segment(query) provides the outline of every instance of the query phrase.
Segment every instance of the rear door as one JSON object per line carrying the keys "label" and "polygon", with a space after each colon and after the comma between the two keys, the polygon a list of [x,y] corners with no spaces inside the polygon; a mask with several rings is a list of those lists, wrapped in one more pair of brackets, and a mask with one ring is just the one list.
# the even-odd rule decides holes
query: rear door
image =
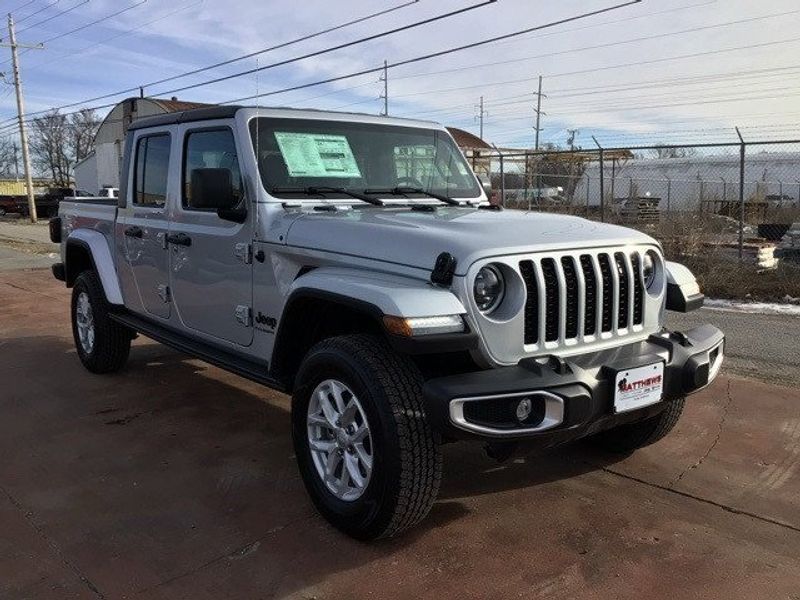
{"label": "rear door", "polygon": [[168,319],[171,312],[167,253],[165,239],[168,229],[169,200],[168,195],[172,150],[172,137],[169,131],[156,131],[148,130],[135,136],[132,148],[133,155],[131,161],[132,169],[125,206],[119,209],[116,227],[128,273],[119,275],[123,284],[127,305],[133,310],[147,315]]}
{"label": "rear door", "polygon": [[193,204],[190,184],[194,169],[226,169],[230,171],[236,197],[242,205],[248,205],[240,169],[236,137],[228,122],[219,123],[187,124],[180,129],[182,139],[181,196],[174,211],[170,225],[169,246],[173,299],[181,327],[194,334],[200,333],[213,341],[226,342],[241,346],[249,346],[253,339],[252,316],[252,250],[254,210],[250,209],[244,222],[238,223],[221,219],[214,210],[207,210]]}

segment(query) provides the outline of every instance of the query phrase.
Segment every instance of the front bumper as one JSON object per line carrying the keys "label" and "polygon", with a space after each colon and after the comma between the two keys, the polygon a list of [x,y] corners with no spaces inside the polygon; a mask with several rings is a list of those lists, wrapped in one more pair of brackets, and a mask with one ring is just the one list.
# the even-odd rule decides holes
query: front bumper
{"label": "front bumper", "polygon": [[[725,338],[722,332],[714,326],[704,325],[683,333],[666,332],[650,336],[647,340],[593,353],[566,358],[550,357],[523,360],[515,366],[431,379],[425,385],[423,391],[427,415],[433,426],[447,438],[466,439],[535,440],[540,446],[551,446],[583,437],[615,426],[637,421],[659,413],[665,408],[667,401],[695,392],[711,383],[718,373],[723,359]],[[659,362],[664,363],[663,396],[661,402],[628,412],[614,412],[615,381],[617,372]],[[525,397],[534,405],[530,417],[520,424],[514,417],[513,408]]]}

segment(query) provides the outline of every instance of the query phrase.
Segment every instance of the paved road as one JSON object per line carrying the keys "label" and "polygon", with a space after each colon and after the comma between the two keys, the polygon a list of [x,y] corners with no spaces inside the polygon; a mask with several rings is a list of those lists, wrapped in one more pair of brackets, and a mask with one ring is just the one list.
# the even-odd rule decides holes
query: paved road
{"label": "paved road", "polygon": [[445,472],[440,498],[426,522],[404,537],[376,544],[359,544],[338,534],[315,514],[298,477],[289,434],[288,398],[148,341],[137,339],[128,368],[116,376],[93,376],[81,368],[74,351],[67,320],[68,292],[44,272],[0,273],[0,598],[115,600],[125,598],[156,600],[434,598],[635,599],[799,599],[800,591],[800,390],[725,376],[692,398],[677,429],[663,441],[628,458],[601,455],[584,444],[496,465],[475,446],[456,443],[445,448]]}
{"label": "paved road", "polygon": [[668,313],[668,326],[676,328],[688,328],[705,323],[712,323],[724,331],[727,337],[726,350],[728,371],[735,374],[796,387],[800,385],[800,316],[751,314],[713,309],[702,309],[685,315]]}

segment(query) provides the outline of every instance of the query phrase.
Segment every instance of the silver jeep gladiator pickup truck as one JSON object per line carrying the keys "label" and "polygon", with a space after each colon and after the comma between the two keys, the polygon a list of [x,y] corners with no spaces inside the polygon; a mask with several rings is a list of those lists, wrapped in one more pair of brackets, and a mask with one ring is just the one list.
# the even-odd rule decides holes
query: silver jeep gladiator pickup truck
{"label": "silver jeep gladiator pickup truck", "polygon": [[703,296],[688,269],[665,260],[658,242],[638,231],[568,216],[506,210],[488,204],[484,190],[446,129],[434,123],[342,113],[219,106],[134,121],[126,138],[119,199],[64,200],[51,224],[51,238],[61,244],[62,260],[52,272],[72,290],[72,324],[79,360],[94,374],[121,370],[137,333],[292,396],[292,435],[301,476],[317,509],[336,527],[361,540],[393,535],[421,521],[436,499],[442,466],[440,444],[459,439],[483,440],[498,456],[511,442],[546,447],[585,437],[615,451],[628,452],[660,439],[676,425],[687,395],[710,384],[723,361],[724,334],[709,324],[680,334],[664,329],[665,310],[687,311],[702,305]]}

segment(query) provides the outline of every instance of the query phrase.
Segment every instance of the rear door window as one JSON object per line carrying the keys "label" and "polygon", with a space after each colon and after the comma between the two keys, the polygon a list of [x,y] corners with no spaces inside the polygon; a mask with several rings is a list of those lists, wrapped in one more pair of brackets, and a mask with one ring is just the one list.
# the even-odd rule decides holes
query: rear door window
{"label": "rear door window", "polygon": [[135,160],[134,202],[136,205],[155,208],[163,208],[166,203],[169,167],[171,139],[169,134],[157,134],[141,137],[137,142]]}

